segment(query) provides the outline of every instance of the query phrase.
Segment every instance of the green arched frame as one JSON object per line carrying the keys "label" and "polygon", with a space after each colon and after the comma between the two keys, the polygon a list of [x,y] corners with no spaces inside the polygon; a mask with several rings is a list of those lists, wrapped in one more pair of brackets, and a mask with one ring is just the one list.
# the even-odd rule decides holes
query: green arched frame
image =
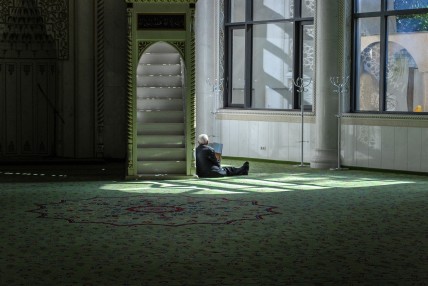
{"label": "green arched frame", "polygon": [[[142,54],[148,47],[157,42],[161,41],[169,43],[177,49],[185,62],[186,70],[186,104],[185,108],[186,142],[186,175],[191,176],[195,174],[195,167],[193,154],[195,146],[196,105],[195,84],[195,35],[193,25],[194,25],[195,7],[197,0],[124,0],[127,4],[128,26],[128,34],[127,95],[127,164],[126,179],[138,178],[137,169],[137,145],[136,106],[136,67]],[[138,30],[137,18],[140,13],[149,14],[172,14],[177,13],[185,15],[185,30],[152,30],[148,29],[142,30]]]}

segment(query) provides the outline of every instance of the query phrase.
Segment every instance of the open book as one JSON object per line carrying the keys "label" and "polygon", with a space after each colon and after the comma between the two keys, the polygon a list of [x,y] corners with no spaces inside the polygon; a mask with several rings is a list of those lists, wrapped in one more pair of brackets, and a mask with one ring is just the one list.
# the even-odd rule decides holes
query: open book
{"label": "open book", "polygon": [[213,143],[209,143],[208,146],[212,147],[214,149],[215,153],[216,156],[219,161],[221,160],[222,150],[223,148],[223,144],[214,142]]}

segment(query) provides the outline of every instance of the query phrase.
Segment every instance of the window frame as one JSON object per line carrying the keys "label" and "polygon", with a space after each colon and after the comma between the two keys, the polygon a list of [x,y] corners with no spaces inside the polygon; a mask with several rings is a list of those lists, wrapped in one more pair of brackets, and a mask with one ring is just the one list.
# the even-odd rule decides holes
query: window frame
{"label": "window frame", "polygon": [[[253,26],[260,24],[265,24],[289,22],[294,23],[293,32],[293,66],[292,78],[296,81],[297,78],[302,76],[303,70],[303,30],[306,25],[314,25],[314,17],[296,17],[295,15],[301,15],[301,10],[302,0],[294,0],[294,6],[293,17],[284,19],[266,20],[253,20],[253,1],[259,0],[246,0],[245,15],[246,19],[242,22],[231,22],[231,4],[232,0],[225,0],[225,21],[224,25],[225,39],[225,52],[224,65],[226,68],[224,72],[224,83],[223,98],[224,108],[234,108],[254,110],[296,111],[300,111],[300,96],[295,87],[293,86],[292,96],[293,100],[293,109],[259,108],[252,108],[252,95],[253,43]],[[232,86],[231,79],[233,72],[233,60],[231,59],[233,50],[233,29],[245,29],[245,63],[244,96],[244,104],[232,104]],[[313,105],[305,105],[305,109],[312,110]],[[312,95],[315,97],[315,90]]]}
{"label": "window frame", "polygon": [[[380,11],[362,12],[358,12],[358,6],[359,0],[353,0],[352,25],[352,67],[351,90],[350,111],[355,113],[391,114],[426,114],[427,112],[397,111],[387,111],[387,93],[386,95],[387,85],[386,75],[387,71],[388,33],[388,18],[394,16],[403,16],[419,14],[428,14],[428,8],[407,9],[397,10],[388,10],[388,0],[381,0]],[[359,74],[360,62],[359,56],[362,51],[358,51],[360,41],[358,25],[359,19],[369,18],[371,17],[378,17],[380,20],[380,33],[379,37],[380,53],[379,88],[379,110],[375,111],[361,110],[357,109],[357,102],[360,95],[360,90],[358,74]]]}

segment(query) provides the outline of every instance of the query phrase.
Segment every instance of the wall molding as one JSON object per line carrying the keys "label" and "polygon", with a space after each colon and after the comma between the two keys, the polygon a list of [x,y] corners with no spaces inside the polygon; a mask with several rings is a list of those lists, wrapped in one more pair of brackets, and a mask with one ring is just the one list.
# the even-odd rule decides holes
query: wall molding
{"label": "wall molding", "polygon": [[95,87],[96,103],[96,130],[95,128],[96,138],[95,147],[96,153],[96,157],[100,158],[104,157],[104,124],[105,118],[104,114],[105,106],[104,108],[105,94],[104,90],[105,78],[104,80],[105,68],[104,53],[105,53],[104,30],[104,0],[97,0],[96,5],[95,13],[96,21],[96,40],[95,44],[96,48],[96,53],[95,57],[96,65],[96,77],[95,79],[96,83]]}
{"label": "wall molding", "polygon": [[354,125],[377,126],[381,126],[404,127],[417,127],[428,128],[428,115],[410,115],[388,114],[357,114],[354,113],[350,114],[343,114],[342,119],[342,125]]}
{"label": "wall molding", "polygon": [[[8,0],[0,0],[0,33],[3,34],[12,28],[8,21],[9,17],[20,17],[24,18],[35,17],[41,17],[43,20],[43,31],[37,31],[41,27],[33,24],[33,29],[29,31],[27,30],[22,31],[22,24],[19,25],[20,29],[11,31],[9,32],[15,36],[9,39],[3,38],[0,42],[3,42],[3,45],[10,44],[4,47],[9,52],[16,49],[16,44],[25,45],[29,45],[27,49],[33,53],[33,48],[31,44],[26,42],[21,39],[21,33],[25,34],[29,32],[32,33],[46,33],[51,39],[56,51],[55,57],[59,60],[68,60],[70,51],[69,44],[69,5],[70,7],[69,0],[58,0],[54,1],[48,0],[42,0],[32,3],[19,3],[18,1]],[[33,13],[19,15],[17,11],[29,11],[24,9],[20,10],[15,8],[18,7],[27,7],[27,9],[35,9],[40,15],[31,11]],[[20,55],[16,58],[25,57],[25,53]],[[3,55],[3,58],[8,58],[8,55]],[[32,54],[28,57],[35,58]]]}
{"label": "wall molding", "polygon": [[134,122],[133,124],[135,114],[134,109],[134,100],[133,93],[134,79],[132,76],[134,68],[133,51],[133,40],[132,17],[132,8],[128,6],[127,13],[128,24],[127,39],[127,70],[128,74],[127,81],[127,170],[127,174],[134,174],[134,163],[133,159],[134,151]]}
{"label": "wall molding", "polygon": [[[138,49],[138,60],[139,60],[147,49],[152,45],[162,41],[156,40],[151,40],[149,41],[137,41]],[[185,46],[186,48],[186,42],[184,41],[164,41],[164,42],[169,44],[176,48],[180,55],[183,59],[186,59],[186,51]]]}
{"label": "wall molding", "polygon": [[[342,125],[355,125],[378,126],[409,127],[417,127],[428,128],[428,115],[419,115],[379,114],[361,114],[343,114],[341,119]],[[257,110],[222,109],[220,109],[216,115],[216,119],[221,120],[253,121],[291,122],[292,123],[301,122],[301,116],[300,112],[287,111]],[[314,112],[304,112],[304,123],[315,123],[316,118]]]}
{"label": "wall molding", "polygon": [[187,3],[194,4],[198,1],[196,0],[127,0],[124,2],[129,3],[157,3],[155,4],[164,3]]}
{"label": "wall molding", "polygon": [[[221,120],[226,120],[249,121],[257,121],[278,122],[301,123],[301,112],[283,111],[277,111],[255,110],[248,110],[226,109],[220,109],[216,115],[216,119]],[[315,123],[315,112],[304,112],[304,123]]]}

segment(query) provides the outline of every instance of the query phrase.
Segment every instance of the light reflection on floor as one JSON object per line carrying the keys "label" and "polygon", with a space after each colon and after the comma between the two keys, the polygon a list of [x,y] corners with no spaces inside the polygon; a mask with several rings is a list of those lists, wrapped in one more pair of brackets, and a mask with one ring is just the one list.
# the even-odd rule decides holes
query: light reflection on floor
{"label": "light reflection on floor", "polygon": [[17,176],[37,176],[42,177],[46,176],[57,177],[67,177],[67,175],[61,174],[49,174],[39,173],[25,172],[21,172],[3,171],[5,172],[0,171],[0,175]]}
{"label": "light reflection on floor", "polygon": [[190,192],[193,194],[234,194],[257,193],[287,192],[294,191],[309,191],[333,189],[343,189],[345,190],[361,188],[385,186],[401,184],[412,184],[413,182],[409,180],[401,180],[366,178],[349,178],[330,176],[313,176],[310,174],[301,173],[303,174],[281,175],[258,174],[255,178],[254,176],[242,177],[228,177],[212,179],[196,179],[169,181],[145,181],[121,182],[103,185],[101,189],[127,192],[142,193],[183,193]]}

